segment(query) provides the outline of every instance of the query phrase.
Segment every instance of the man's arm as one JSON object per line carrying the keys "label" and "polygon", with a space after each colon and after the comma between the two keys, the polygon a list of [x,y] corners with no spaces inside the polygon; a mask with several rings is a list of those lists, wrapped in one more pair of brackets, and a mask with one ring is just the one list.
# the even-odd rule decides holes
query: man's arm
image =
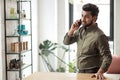
{"label": "man's arm", "polygon": [[97,79],[103,80],[106,78],[103,76],[103,72],[104,74],[108,69],[110,65],[112,60],[112,56],[110,51],[107,37],[104,35],[103,35],[99,37],[98,40],[98,48],[100,52],[100,54],[102,57],[102,63],[100,68],[96,74],[92,75],[93,79],[95,77]]}
{"label": "man's arm", "polygon": [[101,35],[98,39],[98,46],[100,53],[100,54],[102,58],[101,70],[102,68],[105,73],[108,69],[110,65],[112,60],[112,56],[109,48],[108,38],[104,35]]}
{"label": "man's arm", "polygon": [[66,34],[63,41],[64,44],[67,45],[71,44],[77,41],[77,36],[69,36],[67,32]]}
{"label": "man's arm", "polygon": [[80,25],[79,24],[79,20],[78,20],[72,24],[70,29],[67,34],[66,34],[64,38],[63,43],[67,45],[71,44],[77,41],[78,35],[77,37],[74,33],[74,31],[78,29]]}

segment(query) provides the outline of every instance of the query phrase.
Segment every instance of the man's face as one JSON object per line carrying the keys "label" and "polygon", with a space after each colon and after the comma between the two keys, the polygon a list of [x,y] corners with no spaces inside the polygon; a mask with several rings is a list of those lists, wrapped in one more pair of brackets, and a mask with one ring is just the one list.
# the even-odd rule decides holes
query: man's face
{"label": "man's face", "polygon": [[91,25],[95,22],[95,17],[92,16],[90,11],[82,11],[82,18],[81,16],[82,24],[83,26],[87,27]]}

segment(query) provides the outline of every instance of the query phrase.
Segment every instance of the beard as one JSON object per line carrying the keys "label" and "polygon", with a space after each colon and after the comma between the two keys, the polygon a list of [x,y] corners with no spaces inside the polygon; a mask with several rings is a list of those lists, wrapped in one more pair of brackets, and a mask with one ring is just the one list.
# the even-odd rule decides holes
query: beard
{"label": "beard", "polygon": [[82,23],[83,27],[87,27],[93,24],[93,20],[88,24],[84,23],[83,24]]}

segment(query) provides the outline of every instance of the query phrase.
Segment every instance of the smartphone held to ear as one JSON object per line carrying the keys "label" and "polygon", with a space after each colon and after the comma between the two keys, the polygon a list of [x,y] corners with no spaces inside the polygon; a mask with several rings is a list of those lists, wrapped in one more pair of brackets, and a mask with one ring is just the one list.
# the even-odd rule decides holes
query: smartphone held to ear
{"label": "smartphone held to ear", "polygon": [[81,23],[81,18],[78,23],[78,26],[80,26],[82,22]]}

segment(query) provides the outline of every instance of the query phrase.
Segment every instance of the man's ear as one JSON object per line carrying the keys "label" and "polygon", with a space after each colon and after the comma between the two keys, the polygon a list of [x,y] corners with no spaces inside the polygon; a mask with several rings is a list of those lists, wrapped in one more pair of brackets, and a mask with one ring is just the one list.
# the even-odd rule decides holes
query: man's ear
{"label": "man's ear", "polygon": [[97,19],[97,16],[94,16],[93,19],[95,23]]}

